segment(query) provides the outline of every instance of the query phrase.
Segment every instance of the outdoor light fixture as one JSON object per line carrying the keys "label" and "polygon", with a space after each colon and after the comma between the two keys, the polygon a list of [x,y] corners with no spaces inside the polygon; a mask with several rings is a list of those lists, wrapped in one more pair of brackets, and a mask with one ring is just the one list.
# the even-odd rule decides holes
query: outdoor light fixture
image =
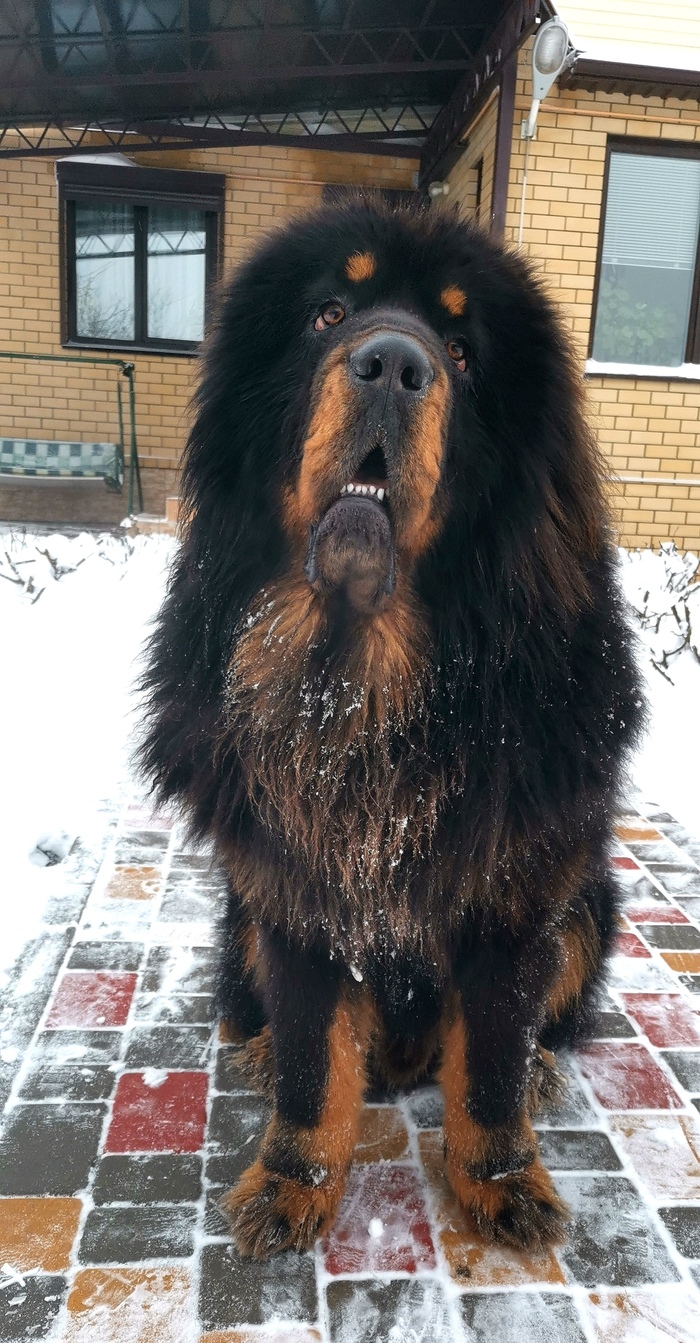
{"label": "outdoor light fixture", "polygon": [[532,68],[533,98],[527,120],[522,123],[521,138],[530,139],[534,136],[537,117],[541,101],[546,96],[555,80],[567,64],[568,54],[568,30],[566,25],[559,17],[555,17],[540,27],[534,42],[532,53]]}
{"label": "outdoor light fixture", "polygon": [[532,73],[533,95],[528,117],[521,122],[521,137],[526,143],[522,182],[518,236],[518,246],[522,246],[529,152],[531,142],[535,134],[535,127],[541,102],[561,72],[569,63],[569,38],[567,25],[558,17],[554,17],[539,28],[532,48]]}
{"label": "outdoor light fixture", "polygon": [[448,194],[450,189],[448,181],[443,181],[435,180],[428,185],[428,193],[432,200]]}

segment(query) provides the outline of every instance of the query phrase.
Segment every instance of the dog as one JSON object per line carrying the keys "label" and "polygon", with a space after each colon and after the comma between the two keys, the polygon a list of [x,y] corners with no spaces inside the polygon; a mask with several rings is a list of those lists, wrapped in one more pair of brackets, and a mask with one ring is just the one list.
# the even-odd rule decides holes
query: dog
{"label": "dog", "polygon": [[288,1248],[305,1249],[330,1226],[340,1201],[370,1078],[398,1088],[436,1072],[444,1094],[445,1170],[455,1194],[486,1237],[532,1251],[565,1238],[568,1214],[539,1158],[531,1115],[558,1084],[552,1049],[585,1038],[618,919],[608,851],[627,758],[645,714],[620,595],[597,450],[585,420],[580,379],[560,319],[526,263],[450,213],[358,199],[299,217],[265,241],[230,278],[205,352],[182,476],[187,526],[150,647],[142,763],[159,799],[182,803],[196,835],[211,838],[230,885],[217,999],[230,1039],[240,1043],[275,1105],[258,1157],[224,1200],[240,1253],[261,1258]]}

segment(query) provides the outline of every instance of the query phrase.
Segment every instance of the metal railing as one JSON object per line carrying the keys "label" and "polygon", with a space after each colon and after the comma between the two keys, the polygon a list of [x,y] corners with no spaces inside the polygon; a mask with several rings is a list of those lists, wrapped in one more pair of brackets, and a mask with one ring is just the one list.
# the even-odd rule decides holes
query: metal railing
{"label": "metal railing", "polygon": [[[42,354],[0,350],[0,358],[28,361],[35,361],[103,365],[119,368],[121,376],[125,379],[128,385],[129,419],[128,515],[134,514],[134,493],[138,496],[139,511],[143,513],[143,495],[137,444],[134,376],[136,366],[130,361],[100,357]],[[122,383],[118,377],[116,384],[120,448],[123,460],[125,444]]]}

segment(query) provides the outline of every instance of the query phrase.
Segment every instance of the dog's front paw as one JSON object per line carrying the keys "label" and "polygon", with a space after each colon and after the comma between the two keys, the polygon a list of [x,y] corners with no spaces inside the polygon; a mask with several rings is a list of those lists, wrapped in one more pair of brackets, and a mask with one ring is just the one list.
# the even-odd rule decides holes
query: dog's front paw
{"label": "dog's front paw", "polygon": [[537,1158],[522,1170],[478,1181],[448,1162],[448,1176],[454,1190],[464,1207],[472,1216],[484,1238],[509,1245],[518,1249],[536,1252],[565,1240],[570,1217],[567,1208],[557,1194],[548,1173]]}
{"label": "dog's front paw", "polygon": [[553,1053],[538,1044],[530,1066],[526,1096],[526,1106],[531,1117],[543,1111],[554,1110],[564,1101],[569,1084],[566,1076],[559,1068]]}
{"label": "dog's front paw", "polygon": [[331,1224],[343,1192],[344,1174],[319,1173],[318,1184],[302,1183],[271,1172],[258,1159],[243,1175],[236,1186],[221,1199],[221,1206],[230,1220],[234,1242],[242,1256],[264,1260],[279,1252],[289,1249],[303,1251],[311,1248],[315,1241]]}

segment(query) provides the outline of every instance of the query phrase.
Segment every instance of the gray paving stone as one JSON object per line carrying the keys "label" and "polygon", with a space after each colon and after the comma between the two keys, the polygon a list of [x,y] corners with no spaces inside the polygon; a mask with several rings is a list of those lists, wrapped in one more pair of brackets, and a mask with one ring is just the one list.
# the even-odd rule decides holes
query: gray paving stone
{"label": "gray paving stone", "polygon": [[574,1301],[567,1295],[542,1292],[519,1291],[510,1293],[466,1294],[460,1298],[460,1309],[468,1343],[562,1343],[585,1343],[585,1337]]}
{"label": "gray paving stone", "polygon": [[93,1201],[98,1205],[114,1203],[155,1204],[188,1202],[195,1203],[200,1198],[202,1183],[202,1159],[199,1155],[180,1154],[129,1155],[109,1154],[100,1159],[93,1188]]}
{"label": "gray paving stone", "polygon": [[700,1259],[700,1206],[676,1206],[672,1207],[659,1208],[659,1214],[667,1227],[679,1251],[684,1257],[692,1259]]}
{"label": "gray paving stone", "polygon": [[61,1276],[38,1274],[27,1274],[24,1278],[24,1287],[14,1282],[0,1288],[0,1339],[5,1343],[23,1343],[48,1337],[67,1293],[66,1279]]}
{"label": "gray paving stone", "polygon": [[106,1108],[101,1105],[66,1104],[62,1105],[16,1105],[5,1118],[0,1143],[0,1195],[70,1196],[85,1188],[96,1157]]}
{"label": "gray paving stone", "polygon": [[591,1288],[598,1286],[631,1286],[678,1281],[679,1276],[660,1237],[651,1223],[649,1211],[631,1181],[621,1177],[559,1175],[554,1179],[558,1191],[568,1204],[574,1219],[568,1239],[560,1253],[570,1281]]}
{"label": "gray paving stone", "polygon": [[[313,1322],[317,1319],[318,1307],[314,1258],[310,1255],[300,1255],[293,1252],[278,1255],[266,1263],[241,1258],[230,1244],[209,1244],[204,1247],[201,1260],[199,1315],[204,1330],[224,1329],[246,1324],[263,1324],[272,1319]],[[360,1343],[356,1337],[352,1343]]]}
{"label": "gray paving stone", "polygon": [[195,1208],[186,1206],[176,1207],[150,1204],[144,1207],[135,1206],[99,1208],[93,1209],[88,1215],[79,1248],[79,1259],[82,1264],[128,1263],[161,1258],[189,1258],[194,1250],[193,1234],[197,1213]]}
{"label": "gray paving stone", "polygon": [[607,1135],[603,1133],[594,1131],[558,1130],[541,1130],[538,1134],[540,1155],[544,1164],[550,1171],[565,1170],[590,1171],[617,1170],[621,1168],[621,1163]]}

